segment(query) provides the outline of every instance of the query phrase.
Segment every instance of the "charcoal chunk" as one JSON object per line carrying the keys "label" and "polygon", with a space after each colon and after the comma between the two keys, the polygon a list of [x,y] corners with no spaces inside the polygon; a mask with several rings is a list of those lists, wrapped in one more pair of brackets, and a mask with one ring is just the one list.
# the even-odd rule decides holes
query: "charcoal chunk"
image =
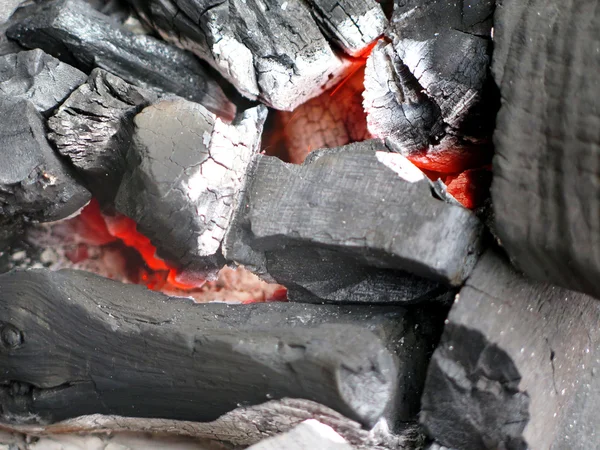
{"label": "charcoal chunk", "polygon": [[27,270],[0,275],[0,316],[2,344],[0,363],[3,369],[0,378],[1,420],[19,423],[30,422],[46,424],[86,414],[110,414],[130,417],[174,419],[207,422],[239,407],[261,404],[271,399],[300,398],[319,402],[367,426],[373,426],[383,415],[389,420],[409,420],[416,413],[429,355],[439,334],[441,322],[428,311],[403,308],[350,307],[288,303],[255,304],[249,305],[197,304],[185,299],[167,297],[139,286],[123,284],[83,272],[67,271]]}
{"label": "charcoal chunk", "polygon": [[450,312],[440,344],[434,353],[429,369],[422,404],[421,420],[430,435],[442,445],[459,449],[524,449],[528,448],[587,449],[597,446],[596,432],[600,415],[600,383],[596,374],[599,369],[600,333],[597,325],[600,318],[600,303],[588,296],[526,279],[512,268],[506,259],[493,250],[483,256],[457,298]]}
{"label": "charcoal chunk", "polygon": [[493,69],[503,99],[494,136],[497,154],[494,160],[492,194],[497,235],[514,263],[529,276],[600,298],[600,215],[598,199],[600,195],[600,136],[599,132],[600,114],[596,100],[600,94],[597,74],[600,69],[600,38],[597,32],[600,21],[600,12],[590,2],[533,1],[525,8],[518,1],[500,1],[496,15],[498,32],[495,36],[496,53]]}
{"label": "charcoal chunk", "polygon": [[158,100],[157,96],[154,92],[136,87],[101,69],[94,69],[85,84],[72,93],[48,121],[48,139],[54,143],[59,153],[68,159],[83,177],[95,197],[103,203],[113,201],[126,168],[126,155],[132,140],[134,116],[146,106]]}
{"label": "charcoal chunk", "polygon": [[144,234],[152,240],[161,256],[179,266],[211,278],[223,265],[220,247],[234,210],[238,207],[239,194],[248,173],[248,168],[259,149],[262,128],[268,111],[262,106],[247,110],[232,125],[225,124],[202,106],[182,99],[162,101],[146,108],[134,118],[135,130],[128,163],[129,168],[117,195],[116,206],[119,211],[135,220]]}
{"label": "charcoal chunk", "polygon": [[43,120],[33,103],[23,99],[0,96],[0,115],[3,119],[0,135],[0,214],[3,219],[28,220],[45,222],[59,220],[72,214],[85,205],[90,200],[90,193],[75,180],[68,169],[53,151],[46,139]]}
{"label": "charcoal chunk", "polygon": [[28,48],[40,48],[67,63],[89,72],[97,66],[115,74],[127,81],[140,87],[154,89],[164,93],[172,93],[202,104],[210,110],[229,121],[235,116],[235,106],[227,98],[219,85],[212,77],[205,66],[192,55],[149,36],[137,35],[116,23],[82,0],[50,0],[28,7],[26,17],[8,28],[7,35]]}
{"label": "charcoal chunk", "polygon": [[251,99],[258,99],[275,109],[292,110],[309,99],[317,96],[337,81],[345,70],[347,63],[336,55],[314,21],[309,6],[300,0],[240,0],[201,2],[189,0],[128,0],[145,20],[157,30],[163,38],[193,52],[210,63],[244,95]]}
{"label": "charcoal chunk", "polygon": [[77,69],[61,62],[57,59],[45,53],[40,49],[25,51],[0,57],[0,95],[22,98],[31,101],[40,113],[44,114],[49,112],[55,108],[78,87],[85,82],[87,76]]}
{"label": "charcoal chunk", "polygon": [[[365,266],[405,271],[451,285],[460,285],[475,264],[481,244],[482,225],[469,211],[434,198],[429,183],[420,171],[398,153],[390,153],[382,141],[366,141],[343,147],[312,152],[303,165],[291,165],[269,156],[259,156],[253,174],[249,177],[244,199],[236,216],[236,221],[226,238],[225,257],[247,266],[264,276],[278,278],[269,269],[270,259],[285,249],[295,248],[332,250]],[[289,279],[293,279],[295,268],[292,260],[286,264]],[[331,265],[326,261],[322,269]],[[337,270],[344,271],[343,265]]]}

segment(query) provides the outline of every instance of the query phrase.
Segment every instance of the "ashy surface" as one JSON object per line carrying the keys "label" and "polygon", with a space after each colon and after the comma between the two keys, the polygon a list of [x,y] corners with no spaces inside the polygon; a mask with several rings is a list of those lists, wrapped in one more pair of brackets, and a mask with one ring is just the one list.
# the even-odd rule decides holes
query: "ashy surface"
{"label": "ashy surface", "polygon": [[492,192],[497,234],[513,261],[522,271],[535,278],[600,297],[600,176],[600,111],[596,100],[599,96],[600,46],[600,11],[594,1],[531,1],[525,7],[518,1],[504,0],[499,3],[495,17],[497,29],[495,37],[496,54],[493,67],[503,100],[494,137],[496,146]]}
{"label": "ashy surface", "polygon": [[141,87],[154,89],[164,93],[172,93],[199,103],[225,119],[231,120],[235,114],[235,106],[229,101],[216,81],[212,79],[206,67],[192,55],[152,37],[133,33],[97,10],[83,0],[50,0],[29,6],[23,13],[23,17],[9,28],[6,34],[28,48],[40,48],[67,63],[89,72],[95,67],[99,67],[117,75],[127,81]]}
{"label": "ashy surface", "polygon": [[600,333],[597,325],[600,319],[600,303],[588,296],[530,280],[517,273],[505,258],[490,250],[482,258],[458,295],[447,320],[441,341],[432,358],[422,401],[421,420],[429,434],[438,442],[452,448],[470,450],[505,448],[509,450],[536,449],[587,449],[596,447],[598,442],[597,430],[600,413],[600,383],[598,379],[600,347]]}
{"label": "ashy surface", "polygon": [[0,95],[22,98],[31,101],[39,112],[43,114],[50,112],[60,104],[78,87],[85,82],[87,76],[79,70],[64,63],[36,48],[35,50],[10,54],[0,57]]}
{"label": "ashy surface", "polygon": [[158,100],[157,96],[151,91],[136,87],[101,69],[94,69],[86,83],[73,92],[48,121],[49,132],[48,137],[56,146],[59,153],[68,159],[83,177],[95,197],[103,203],[114,198],[125,169],[125,158],[131,144],[133,129],[133,117],[144,107]]}
{"label": "ashy surface", "polygon": [[238,205],[239,192],[243,186],[252,158],[259,149],[260,137],[267,110],[262,106],[247,110],[233,124],[226,124],[200,105],[180,99],[162,101],[146,108],[134,118],[135,129],[128,161],[129,168],[117,195],[116,206],[119,211],[135,220],[144,234],[151,239],[158,249],[159,255],[179,266],[212,277],[223,264],[220,247],[234,210]]}

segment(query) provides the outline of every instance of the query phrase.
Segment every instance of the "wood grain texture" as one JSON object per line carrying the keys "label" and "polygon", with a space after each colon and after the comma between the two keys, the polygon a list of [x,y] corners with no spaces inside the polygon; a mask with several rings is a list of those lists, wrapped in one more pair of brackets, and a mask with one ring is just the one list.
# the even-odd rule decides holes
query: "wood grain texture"
{"label": "wood grain texture", "polygon": [[496,152],[492,190],[497,234],[513,261],[522,271],[535,278],[600,297],[600,176],[600,113],[596,100],[599,96],[600,46],[600,10],[596,1],[533,1],[523,2],[504,0],[499,2],[496,17],[497,34],[495,40],[494,73],[502,94],[502,107],[498,116],[495,136]]}

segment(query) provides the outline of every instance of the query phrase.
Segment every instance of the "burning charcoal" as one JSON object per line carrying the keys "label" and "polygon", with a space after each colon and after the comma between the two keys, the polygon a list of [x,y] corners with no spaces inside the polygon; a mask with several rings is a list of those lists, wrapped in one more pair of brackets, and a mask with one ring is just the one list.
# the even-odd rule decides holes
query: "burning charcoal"
{"label": "burning charcoal", "polygon": [[0,96],[0,115],[3,121],[0,131],[0,213],[3,222],[12,218],[18,220],[31,220],[44,222],[62,219],[77,211],[90,200],[90,193],[76,181],[55,154],[46,139],[43,120],[33,103],[23,99]]}
{"label": "burning charcoal", "polygon": [[43,114],[47,113],[56,107],[78,87],[85,82],[86,75],[82,72],[37,49],[30,51],[25,51],[0,57],[0,95],[27,99],[33,103],[37,110]]}
{"label": "burning charcoal", "polygon": [[[145,20],[155,28],[165,39],[191,51],[209,62],[244,95],[251,99],[257,98],[276,109],[291,110],[335,84],[345,72],[347,62],[336,55],[313,20],[309,7],[302,0],[233,0],[208,6],[199,2],[190,0],[175,1],[167,0],[128,0]],[[356,7],[360,10],[360,0],[356,0]]]}
{"label": "burning charcoal", "polygon": [[336,42],[348,55],[358,56],[365,52],[369,46],[383,33],[388,21],[378,1],[372,0],[345,0],[341,1],[327,0],[308,0],[315,19],[324,32]]}
{"label": "burning charcoal", "polygon": [[422,401],[421,419],[430,435],[443,445],[459,449],[507,449],[594,448],[598,443],[596,433],[598,420],[600,383],[595,375],[600,368],[597,352],[600,347],[600,303],[587,296],[529,280],[516,273],[505,260],[490,251],[480,261],[453,306],[445,326],[443,337],[432,358]]}
{"label": "burning charcoal", "polygon": [[352,446],[329,426],[325,425],[314,419],[310,419],[302,423],[286,433],[273,437],[267,439],[246,449],[248,450],[347,450],[354,450]]}
{"label": "burning charcoal", "polygon": [[[420,171],[399,154],[390,152],[381,141],[366,141],[361,143],[333,149],[312,152],[303,165],[286,164],[274,157],[260,156],[248,185],[234,225],[226,239],[225,256],[256,271],[264,276],[294,280],[295,271],[302,272],[301,286],[308,287],[312,276],[313,288],[320,289],[319,284],[331,291],[348,285],[342,274],[336,282],[323,283],[325,273],[330,273],[338,261],[350,261],[352,271],[358,266],[405,271],[451,285],[461,285],[475,263],[479,251],[482,225],[469,211],[433,198],[429,183]],[[302,268],[303,263],[291,254],[314,254],[314,268]],[[336,257],[331,261],[318,262],[321,249]],[[422,294],[428,285],[419,281],[417,290]],[[368,270],[357,282],[370,278]],[[275,261],[284,254],[290,255],[282,262]],[[345,270],[344,263],[336,269],[340,273]]]}
{"label": "burning charcoal", "polygon": [[43,270],[10,271],[0,276],[0,314],[2,345],[11,351],[0,352],[2,421],[48,423],[87,414],[103,414],[210,422],[242,405],[257,405],[270,399],[301,398],[319,402],[370,427],[384,415],[393,422],[410,420],[418,410],[419,398],[429,356],[438,337],[442,321],[429,311],[403,308],[347,307],[290,303],[255,304],[251,305],[200,304],[151,292],[139,286],[123,284],[83,272],[65,270],[54,272]]}
{"label": "burning charcoal", "polygon": [[113,73],[131,83],[144,88],[151,88],[166,93],[173,93],[204,105],[208,109],[228,120],[235,116],[235,106],[228,100],[218,84],[213,80],[205,67],[192,55],[149,36],[135,34],[117,24],[82,0],[52,0],[38,3],[27,8],[27,16],[9,28],[6,34],[28,48],[40,48],[69,64],[77,66],[87,72],[97,66]]}
{"label": "burning charcoal", "polygon": [[87,81],[68,98],[48,122],[50,132],[48,138],[54,142],[60,154],[68,158],[77,170],[82,174],[96,198],[103,202],[114,199],[125,168],[125,155],[131,144],[133,129],[133,117],[144,107],[156,101],[158,97],[151,91],[136,87],[101,69],[94,69]]}
{"label": "burning charcoal", "polygon": [[260,138],[267,110],[262,106],[245,111],[242,116],[231,125],[227,125],[200,105],[182,99],[166,100],[148,107],[135,117],[135,130],[128,171],[119,190],[116,202],[117,210],[137,221],[141,230],[157,246],[159,256],[182,267],[207,277],[213,277],[224,262],[220,254],[221,243],[238,202],[238,194],[244,183],[250,163],[259,148]]}
{"label": "burning charcoal", "polygon": [[[492,194],[497,235],[514,263],[529,276],[600,298],[600,226],[598,208],[600,185],[598,158],[600,143],[597,124],[600,119],[597,103],[600,92],[597,75],[600,69],[599,41],[596,24],[600,14],[591,3],[585,2],[572,7],[559,1],[544,2],[536,1],[523,8],[519,2],[504,0],[496,13],[497,31],[495,38],[497,53],[494,58],[494,70],[503,100],[494,137],[496,145]],[[552,33],[547,33],[552,23]]]}

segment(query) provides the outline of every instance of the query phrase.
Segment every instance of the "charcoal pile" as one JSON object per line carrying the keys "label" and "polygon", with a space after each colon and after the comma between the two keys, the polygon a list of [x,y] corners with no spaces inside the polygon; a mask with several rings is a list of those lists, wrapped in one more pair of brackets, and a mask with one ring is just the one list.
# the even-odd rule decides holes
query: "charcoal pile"
{"label": "charcoal pile", "polygon": [[138,448],[408,450],[585,449],[598,448],[600,319],[598,276],[598,110],[598,13],[593,2],[485,0],[467,2],[344,0],[232,0],[202,3],[186,0],[29,0],[0,2],[0,426],[0,448]]}

